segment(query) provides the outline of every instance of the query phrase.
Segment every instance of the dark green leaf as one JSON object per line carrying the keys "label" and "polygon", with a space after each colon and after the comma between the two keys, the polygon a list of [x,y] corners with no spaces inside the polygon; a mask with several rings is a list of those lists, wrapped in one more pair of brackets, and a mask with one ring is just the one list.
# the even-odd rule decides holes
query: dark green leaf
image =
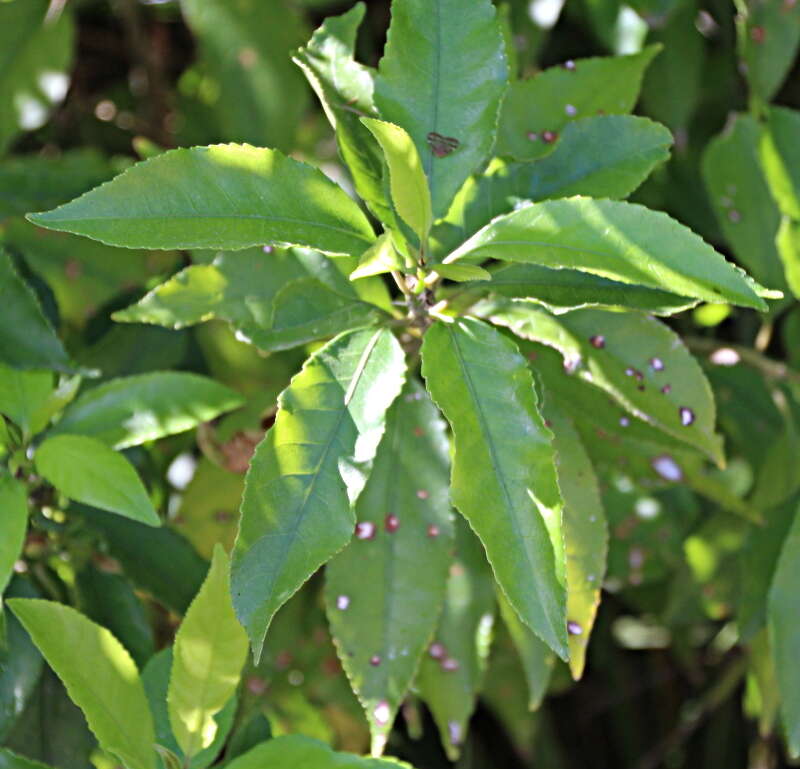
{"label": "dark green leaf", "polygon": [[372,734],[373,754],[381,754],[399,705],[404,698],[425,649],[433,634],[443,602],[452,542],[449,501],[449,447],[443,422],[421,385],[410,381],[387,413],[385,433],[378,448],[372,472],[355,508],[358,521],[357,537],[326,566],[326,601],[331,630],[344,668],[366,712]]}
{"label": "dark green leaf", "polygon": [[0,769],[50,769],[47,765],[31,760],[5,749],[0,749]]}
{"label": "dark green leaf", "polygon": [[350,540],[355,522],[352,506],[362,489],[384,427],[385,412],[399,392],[406,372],[403,354],[399,344],[388,330],[362,330],[341,335],[312,356],[280,397],[277,419],[252,459],[243,501],[240,527],[232,562],[232,589],[237,615],[249,634],[257,658],[260,654],[266,632],[275,611],[305,582],[312,573]]}
{"label": "dark green leaf", "polygon": [[110,182],[51,212],[30,215],[30,220],[43,227],[83,235],[108,244],[130,248],[172,249],[177,248],[213,248],[234,250],[276,241],[306,246],[334,254],[360,254],[375,238],[365,215],[346,193],[317,169],[287,157],[277,151],[234,144],[173,150],[135,165]]}
{"label": "dark green leaf", "polygon": [[429,183],[434,219],[446,213],[454,196],[463,183],[488,156],[494,142],[498,113],[508,77],[503,37],[492,4],[487,0],[394,0],[387,42],[375,84],[375,101],[381,117],[404,128],[414,140]]}
{"label": "dark green leaf", "polygon": [[562,501],[557,484],[551,435],[539,415],[536,392],[526,362],[512,342],[490,327],[470,318],[447,323],[437,322],[426,333],[422,348],[423,374],[433,398],[454,429],[455,449],[452,482],[452,500],[482,540],[496,577],[512,605],[526,623],[563,658],[567,657],[563,548],[560,525]]}
{"label": "dark green leaf", "polygon": [[24,542],[27,529],[28,519],[27,488],[23,483],[15,479],[4,471],[0,471],[0,533],[0,606],[2,602],[2,595],[12,576],[14,564],[20,556]]}

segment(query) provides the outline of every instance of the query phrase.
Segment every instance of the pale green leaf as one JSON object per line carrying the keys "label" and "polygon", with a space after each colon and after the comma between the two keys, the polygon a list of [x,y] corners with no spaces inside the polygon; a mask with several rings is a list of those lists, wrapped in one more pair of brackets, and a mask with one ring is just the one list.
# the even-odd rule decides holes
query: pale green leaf
{"label": "pale green leaf", "polygon": [[316,570],[350,540],[355,522],[352,506],[363,487],[384,428],[385,413],[401,389],[405,374],[404,356],[399,344],[389,330],[363,330],[342,334],[312,356],[280,397],[277,418],[251,460],[241,511],[240,527],[232,561],[232,593],[237,615],[247,630],[257,658],[274,613]]}
{"label": "pale green leaf", "polygon": [[[400,126],[410,134],[418,150],[429,185],[434,219],[446,213],[455,194],[467,178],[488,156],[494,142],[498,113],[508,77],[504,42],[493,5],[487,0],[395,0],[392,5],[392,18],[385,49],[375,84],[375,102],[382,118]],[[438,147],[441,140],[452,140],[448,146]]]}
{"label": "pale green leaf", "polygon": [[593,309],[582,309],[556,316],[528,301],[518,300],[510,302],[501,302],[488,314],[492,321],[509,328],[518,336],[556,348],[563,355],[565,369],[609,393],[622,408],[677,439],[699,449],[718,462],[722,461],[722,441],[715,431],[716,411],[712,391],[699,365],[674,332],[658,320],[639,313],[624,313]]}
{"label": "pale green leaf", "polygon": [[51,433],[56,434],[66,433],[90,436],[115,449],[125,448],[191,429],[241,405],[244,401],[239,394],[209,378],[182,372],[158,372],[112,380],[87,391],[69,406]]}
{"label": "pale green leaf", "polygon": [[349,753],[337,753],[324,743],[306,736],[292,735],[273,739],[256,746],[227,765],[227,769],[295,769],[392,769],[412,769],[409,765],[388,759],[365,758]]}
{"label": "pale green leaf", "polygon": [[138,671],[128,653],[109,631],[92,622],[68,606],[38,599],[15,598],[8,601],[9,606],[22,623],[50,665],[64,683],[71,699],[81,708],[91,729],[103,749],[115,756],[129,769],[155,769],[154,735],[152,719]]}
{"label": "pale green leaf", "polygon": [[774,239],[780,223],[780,212],[771,195],[759,158],[760,126],[754,118],[748,115],[737,115],[725,130],[708,144],[702,159],[702,172],[711,204],[724,235],[736,258],[757,280],[770,288],[782,289],[786,286]]}
{"label": "pale green leaf", "polygon": [[525,675],[528,692],[528,708],[532,711],[539,708],[547,692],[556,659],[555,653],[527,626],[523,623],[502,592],[498,591],[498,604],[501,616],[520,658]]}
{"label": "pale green leaf", "polygon": [[768,598],[768,621],[770,640],[772,646],[781,698],[781,710],[790,756],[795,758],[800,757],[800,667],[796,664],[800,653],[800,626],[796,620],[800,611],[800,595],[797,588],[797,576],[800,571],[800,514],[796,513],[794,522],[784,542],[774,575]]}
{"label": "pale green leaf", "polygon": [[601,586],[605,576],[608,551],[609,532],[598,483],[592,464],[573,422],[552,400],[544,398],[543,412],[553,433],[558,481],[564,503],[562,522],[565,543],[568,629],[570,654],[569,665],[574,679],[579,680],[583,674],[587,647],[599,604]]}
{"label": "pale green leaf", "polygon": [[4,364],[21,369],[41,369],[70,370],[69,358],[62,344],[45,317],[33,291],[22,279],[15,269],[10,256],[0,248],[0,359]]}
{"label": "pale green leaf", "polygon": [[344,191],[315,168],[292,159],[275,150],[261,149],[246,145],[229,144],[173,150],[131,167],[117,178],[52,211],[28,216],[32,222],[47,228],[79,234],[116,246],[153,249],[210,248],[233,250],[275,242],[306,246],[334,254],[359,254],[376,239],[365,216]]}
{"label": "pale green leaf", "polygon": [[24,438],[29,439],[41,426],[38,416],[46,405],[54,392],[53,375],[50,371],[20,371],[0,364],[0,412],[21,428]]}
{"label": "pale green leaf", "polygon": [[708,244],[687,228],[663,213],[625,202],[576,197],[530,205],[510,214],[498,217],[446,258],[447,263],[460,259],[481,260],[487,258],[538,264],[548,267],[577,269],[614,280],[641,285],[711,302],[727,302],[757,309],[766,309],[766,303],[759,297],[766,292],[739,269],[730,264]]}
{"label": "pale green leaf", "polygon": [[436,253],[444,255],[455,248],[498,215],[511,212],[523,200],[537,201],[578,195],[613,198],[626,198],[643,182],[654,168],[668,159],[673,137],[666,128],[643,118],[624,115],[609,115],[584,118],[567,124],[552,153],[534,162],[507,162],[496,159],[485,174],[470,178],[461,189],[446,217],[435,226],[432,234]]}
{"label": "pale green leaf", "polygon": [[470,318],[447,323],[437,322],[427,331],[422,345],[423,374],[433,398],[454,429],[455,449],[452,482],[452,499],[482,541],[498,582],[521,617],[553,650],[566,659],[568,655],[563,577],[563,548],[560,529],[562,501],[557,484],[551,435],[540,417],[531,373],[515,345],[489,326]]}
{"label": "pale green leaf", "polygon": [[464,519],[458,516],[455,523],[456,540],[455,553],[448,578],[443,611],[431,644],[422,659],[417,680],[417,688],[432,714],[439,730],[441,740],[450,759],[455,761],[465,741],[470,717],[476,705],[476,699],[486,667],[492,636],[495,608],[495,584],[481,544],[472,532]]}
{"label": "pale green leaf", "polygon": [[615,57],[576,59],[570,67],[552,67],[530,78],[512,83],[504,101],[500,119],[496,154],[523,160],[533,160],[549,153],[553,148],[553,141],[571,120],[593,116],[599,113],[624,114],[631,112],[636,102],[645,70],[661,46],[650,46],[639,53]]}
{"label": "pale green leaf", "polygon": [[27,494],[26,486],[3,471],[0,475],[0,605],[2,601],[2,596],[13,573],[13,568],[16,561],[20,557],[27,529],[28,517]]}
{"label": "pale green leaf", "polygon": [[377,275],[397,270],[403,270],[404,262],[394,247],[391,235],[385,232],[376,241],[360,258],[358,267],[350,275],[351,280]]}
{"label": "pale green leaf", "polygon": [[439,275],[447,279],[457,282],[480,281],[485,281],[491,278],[491,273],[479,266],[467,263],[455,263],[451,264],[437,264],[434,271]]}
{"label": "pale green leaf", "polygon": [[768,120],[761,137],[760,146],[760,156],[765,176],[774,197],[783,214],[800,221],[800,140],[800,112],[782,107],[771,107],[768,112]]}
{"label": "pale green leaf", "polygon": [[38,129],[44,125],[52,109],[65,98],[69,84],[68,70],[71,64],[74,32],[72,20],[69,13],[49,14],[50,3],[46,0],[24,0],[0,3],[0,155],[4,153],[18,133]]}
{"label": "pale green leaf", "polygon": [[795,297],[800,298],[800,222],[785,216],[782,220],[776,239],[776,245],[785,273],[786,281]]}
{"label": "pale green leaf", "polygon": [[190,758],[213,743],[217,733],[217,724],[214,719],[235,692],[247,653],[247,635],[235,616],[231,603],[229,579],[229,558],[219,543],[215,548],[209,572],[199,592],[189,608],[175,638],[172,669],[167,697],[171,727],[178,743],[186,757]]}
{"label": "pale green leaf", "polygon": [[360,121],[359,117],[374,115],[373,92],[373,71],[354,60],[355,38],[367,7],[360,1],[344,14],[327,18],[305,46],[295,51],[294,60],[303,70],[316,93],[331,124],[335,130],[340,152],[352,175],[357,193],[382,222],[391,222],[392,214],[383,193],[383,162],[381,150],[373,136]]}
{"label": "pale green leaf", "polygon": [[64,434],[47,438],[37,449],[34,458],[37,472],[66,496],[73,500],[121,515],[152,526],[160,526],[161,522],[135,469],[124,457],[96,439],[85,436]]}
{"label": "pale green leaf", "polygon": [[362,118],[362,122],[370,131],[381,146],[388,169],[391,194],[395,209],[404,222],[414,231],[423,247],[432,223],[431,196],[419,153],[412,139],[404,129],[395,124],[370,118]]}
{"label": "pale green leaf", "polygon": [[386,430],[377,452],[370,477],[356,505],[357,537],[326,566],[326,603],[331,629],[342,664],[365,710],[371,731],[373,754],[382,752],[396,713],[408,689],[425,648],[431,640],[443,603],[453,537],[449,501],[449,447],[444,424],[423,387],[411,380],[386,414]]}

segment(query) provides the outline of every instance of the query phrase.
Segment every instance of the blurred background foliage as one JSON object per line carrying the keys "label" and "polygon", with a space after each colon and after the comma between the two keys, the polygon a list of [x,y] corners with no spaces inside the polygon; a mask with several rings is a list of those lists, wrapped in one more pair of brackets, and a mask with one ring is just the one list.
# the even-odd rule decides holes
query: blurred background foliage
{"label": "blurred background foliage", "polygon": [[[764,599],[779,550],[800,496],[800,308],[792,295],[800,290],[799,249],[777,235],[800,216],[781,210],[770,194],[760,158],[760,129],[769,103],[800,110],[799,24],[792,0],[510,0],[499,5],[520,76],[579,57],[636,52],[654,41],[664,46],[645,76],[638,112],[668,125],[675,139],[672,157],[633,197],[672,214],[749,270],[758,281],[787,295],[765,316],[709,304],[669,320],[701,359],[714,388],[729,461],[724,471],[697,466],[678,484],[654,484],[636,469],[650,457],[641,445],[589,439],[588,448],[601,473],[604,501],[612,532],[608,577],[583,681],[573,684],[565,667],[556,666],[544,702],[531,713],[528,693],[517,652],[503,623],[498,621],[471,732],[456,766],[573,768],[744,767],[759,769],[787,765],[777,732],[775,680],[764,623]],[[326,16],[346,11],[351,3],[311,0],[0,0],[0,237],[76,361],[101,375],[83,382],[85,389],[113,377],[166,369],[206,373],[244,394],[248,406],[197,430],[126,451],[170,525],[159,530],[73,504],[68,519],[37,510],[9,593],[65,600],[114,631],[142,666],[166,645],[203,576],[215,542],[232,543],[247,461],[274,415],[276,398],[305,357],[304,349],[266,354],[243,342],[220,320],[176,331],[138,324],[113,324],[109,317],[181,268],[210,255],[125,250],[31,226],[22,216],[66,201],[163,148],[234,140],[278,148],[315,164],[347,186],[330,127],[290,54]],[[324,619],[318,578],[313,580],[277,616],[260,666],[247,668],[232,742],[238,751],[269,734],[301,732],[360,753],[368,743],[366,723],[341,671]],[[0,744],[65,769],[106,768],[80,715],[14,619],[6,615],[6,644],[0,651]],[[389,752],[425,769],[450,766],[425,706],[411,698],[389,742]],[[389,0],[370,0],[358,44],[359,60],[374,67],[380,58],[389,19]]]}

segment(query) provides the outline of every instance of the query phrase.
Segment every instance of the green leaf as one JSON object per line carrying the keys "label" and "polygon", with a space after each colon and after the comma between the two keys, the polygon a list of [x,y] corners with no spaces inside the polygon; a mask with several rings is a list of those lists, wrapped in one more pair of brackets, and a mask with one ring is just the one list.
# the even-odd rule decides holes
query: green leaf
{"label": "green leaf", "polygon": [[493,328],[471,318],[447,323],[437,322],[427,331],[422,345],[423,374],[432,397],[453,427],[455,450],[451,487],[453,501],[480,538],[499,583],[520,617],[563,659],[568,658],[563,577],[563,550],[560,527],[562,501],[557,484],[551,435],[540,417],[533,381],[525,361],[513,343]]}
{"label": "green leaf", "polygon": [[580,679],[585,665],[586,650],[600,600],[600,590],[605,575],[609,536],[608,527],[596,475],[589,457],[572,420],[552,401],[545,398],[542,411],[553,431],[558,481],[564,503],[562,522],[566,555],[567,611],[570,656],[569,663],[574,680]]}
{"label": "green leaf", "polygon": [[449,446],[442,420],[421,385],[411,380],[386,414],[386,430],[378,448],[372,472],[355,508],[358,522],[357,537],[327,565],[325,595],[330,626],[342,664],[364,708],[371,730],[373,755],[381,754],[397,711],[408,690],[424,650],[431,639],[443,602],[452,545],[449,499]]}
{"label": "green leaf", "polygon": [[771,287],[782,289],[786,285],[775,245],[775,238],[780,222],[780,213],[773,200],[762,169],[759,156],[760,126],[750,115],[737,115],[725,130],[708,144],[702,159],[702,171],[711,204],[723,233],[737,259],[760,282]]}
{"label": "green leaf", "polygon": [[374,322],[381,316],[374,305],[360,299],[355,286],[348,281],[332,262],[318,252],[301,249],[278,250],[266,255],[260,247],[238,252],[218,254],[210,265],[198,264],[190,266],[146,295],[139,303],[114,314],[117,321],[153,323],[171,328],[180,328],[214,318],[226,319],[245,338],[264,350],[283,349]]}
{"label": "green leaf", "polygon": [[498,591],[497,597],[501,616],[520,658],[525,675],[528,691],[528,709],[533,711],[539,708],[547,692],[555,663],[556,657],[548,646],[526,625],[521,620],[502,592]]}
{"label": "green leaf", "polygon": [[20,371],[0,364],[0,412],[6,416],[22,430],[24,439],[29,439],[41,426],[37,416],[53,394],[53,374],[48,371]]}
{"label": "green leaf", "polygon": [[16,598],[7,603],[20,620],[48,662],[64,683],[71,698],[83,711],[89,725],[103,749],[114,755],[130,769],[155,769],[154,737],[153,724],[146,698],[136,666],[126,651],[108,630],[95,624],[70,607],[44,600]]}
{"label": "green leaf", "polygon": [[336,753],[327,745],[315,739],[299,735],[290,735],[276,738],[260,744],[227,765],[227,769],[288,769],[391,769],[412,768],[406,764],[387,759],[374,759],[364,758],[348,753]]}
{"label": "green leaf", "polygon": [[[173,659],[173,647],[167,647],[151,657],[141,674],[142,680],[153,717],[157,744],[172,753],[181,763],[186,758],[178,745],[171,728],[168,709],[167,696]],[[214,718],[217,726],[216,737],[210,746],[199,752],[187,761],[189,769],[203,769],[213,763],[219,755],[232,728],[238,701],[234,695]]]}
{"label": "green leaf", "polygon": [[383,193],[383,160],[381,150],[371,133],[360,121],[360,117],[376,114],[373,99],[373,71],[354,60],[355,39],[366,10],[365,3],[359,2],[343,15],[327,18],[305,46],[295,52],[293,59],[302,69],[316,93],[331,124],[335,130],[340,152],[352,175],[357,194],[381,221],[390,222],[393,216]]}
{"label": "green leaf", "polygon": [[491,278],[491,273],[479,266],[466,263],[455,263],[453,264],[442,264],[436,265],[435,272],[439,275],[447,279],[457,282],[480,281],[484,281]]}
{"label": "green leaf", "polygon": [[402,127],[389,122],[363,117],[360,121],[368,128],[381,146],[388,169],[392,201],[398,214],[417,236],[421,244],[425,244],[432,222],[431,197],[426,176],[422,166],[420,155],[411,137]]}
{"label": "green leaf", "polygon": [[728,301],[735,304],[762,310],[767,306],[760,297],[766,291],[731,264],[698,236],[665,214],[624,202],[575,197],[530,205],[493,221],[446,258],[447,263],[460,259],[479,260],[489,258],[538,264],[549,267],[578,269],[618,281],[646,286],[712,302]]}
{"label": "green leaf", "polygon": [[51,769],[48,766],[40,762],[31,760],[5,749],[0,749],[0,769]]}
{"label": "green leaf", "polygon": [[389,330],[363,330],[343,334],[314,354],[280,397],[277,418],[251,460],[241,511],[240,529],[233,555],[231,576],[234,608],[249,636],[257,658],[260,654],[266,632],[274,613],[318,567],[349,542],[355,522],[352,506],[363,487],[384,428],[385,413],[399,392],[406,373],[402,350]]}
{"label": "green leaf", "polygon": [[610,115],[584,118],[567,124],[552,153],[534,162],[513,163],[495,159],[486,174],[470,178],[461,189],[447,215],[433,230],[436,253],[446,254],[498,215],[512,212],[521,200],[537,201],[579,195],[595,197],[624,198],[633,192],[656,167],[668,159],[673,137],[666,128],[643,118],[623,115]]}
{"label": "green leaf", "polygon": [[769,102],[779,89],[792,67],[800,42],[800,8],[788,0],[768,0],[762,3],[737,2],[737,31],[738,53],[742,61],[744,73],[751,90],[751,95],[756,101]]}
{"label": "green leaf", "polygon": [[723,462],[722,440],[714,433],[716,413],[712,391],[699,365],[682,343],[679,337],[661,322],[642,314],[583,309],[554,317],[529,301],[502,302],[490,315],[491,321],[510,328],[516,335],[557,348],[563,356],[566,369],[610,394],[624,409],[682,442],[696,447],[718,462]]}
{"label": "green leaf", "polygon": [[121,563],[126,575],[139,588],[147,592],[169,609],[179,614],[184,613],[200,586],[207,570],[207,564],[181,535],[166,527],[155,528],[135,521],[88,507],[73,505],[70,509],[85,519],[89,528],[101,534],[110,555]]}
{"label": "green leaf", "polygon": [[18,133],[37,129],[44,125],[52,109],[65,98],[69,84],[68,71],[71,63],[74,32],[71,17],[67,12],[52,16],[47,12],[50,6],[48,0],[26,0],[0,4],[0,125],[0,156],[4,153]]}
{"label": "green leaf", "polygon": [[376,241],[360,258],[358,267],[350,275],[351,280],[377,275],[397,270],[403,270],[404,262],[394,247],[391,235],[385,232]]}
{"label": "green leaf", "polygon": [[800,149],[797,138],[800,133],[800,112],[782,107],[771,107],[767,113],[768,121],[762,133],[759,148],[761,161],[765,177],[782,214],[800,221]]}
{"label": "green leaf", "polygon": [[37,471],[63,494],[73,500],[109,511],[152,526],[160,526],[161,522],[136,471],[125,458],[94,438],[77,435],[58,435],[47,439],[39,446],[34,457]]}
{"label": "green leaf", "polygon": [[498,113],[508,77],[503,37],[492,4],[487,0],[394,0],[387,42],[375,84],[375,101],[381,117],[404,128],[414,141],[428,179],[434,219],[446,213],[455,194],[467,178],[488,156],[494,142]]}
{"label": "green leaf", "polygon": [[481,545],[463,518],[457,516],[455,524],[456,542],[455,553],[447,584],[443,611],[433,640],[421,662],[417,682],[420,693],[430,710],[439,729],[441,740],[450,759],[455,761],[464,743],[470,718],[476,703],[476,698],[487,663],[494,621],[495,601],[495,585]]}
{"label": "green leaf", "polygon": [[221,137],[230,138],[260,146],[276,147],[287,152],[292,149],[298,125],[307,107],[308,101],[300,74],[290,61],[289,52],[302,41],[304,32],[300,14],[287,2],[276,0],[266,4],[224,0],[182,0],[180,9],[199,47],[198,64],[204,80],[204,90],[213,90],[215,97],[210,105]]}
{"label": "green leaf", "polygon": [[76,574],[75,585],[78,598],[78,607],[88,618],[108,629],[123,645],[131,655],[138,667],[142,667],[155,651],[150,617],[125,576],[100,570],[90,562]]}
{"label": "green leaf", "polygon": [[247,635],[237,620],[231,604],[229,578],[229,559],[221,545],[216,545],[209,572],[197,596],[190,606],[175,638],[172,669],[167,698],[171,726],[178,743],[186,757],[190,758],[213,743],[217,733],[217,725],[214,718],[235,693],[247,652]]}
{"label": "green leaf", "polygon": [[0,352],[2,362],[15,368],[26,369],[50,369],[67,371],[71,369],[67,353],[45,317],[33,292],[16,271],[9,255],[0,248]]}
{"label": "green leaf", "polygon": [[657,315],[671,315],[696,305],[697,301],[659,290],[610,280],[590,273],[569,269],[552,269],[538,265],[521,263],[504,265],[492,271],[490,280],[469,287],[477,292],[484,290],[509,298],[527,298],[537,302],[555,314],[559,314],[569,310],[590,306],[640,310]]}
{"label": "green leaf", "polygon": [[0,606],[2,602],[2,596],[13,574],[13,568],[15,563],[20,556],[24,542],[28,521],[27,491],[26,486],[9,475],[4,471],[0,471],[0,533]]}
{"label": "green leaf", "polygon": [[29,219],[42,227],[83,235],[117,247],[162,249],[211,248],[234,250],[276,241],[306,246],[334,254],[359,254],[374,241],[374,234],[364,214],[346,193],[317,169],[287,157],[276,150],[260,149],[246,145],[229,144],[173,150],[135,165],[115,179],[50,212],[29,215]]}
{"label": "green leaf", "polygon": [[776,245],[785,273],[786,281],[795,297],[800,298],[800,222],[793,220],[788,217],[783,217],[776,239]]}
{"label": "green leaf", "polygon": [[581,59],[575,60],[570,67],[552,67],[531,78],[515,82],[511,85],[504,101],[499,124],[496,154],[522,160],[533,160],[550,153],[554,140],[570,120],[593,116],[599,113],[624,114],[631,112],[636,102],[645,70],[659,50],[661,46],[649,46],[639,53],[625,56]]}
{"label": "green leaf", "polygon": [[115,449],[125,448],[185,431],[242,405],[243,399],[239,394],[209,378],[182,372],[158,372],[113,380],[87,391],[69,406],[53,430],[52,434],[66,433],[90,436]]}
{"label": "green leaf", "polygon": [[797,664],[798,652],[800,648],[800,628],[796,620],[800,609],[797,587],[797,575],[800,570],[800,514],[795,513],[794,522],[784,542],[774,575],[768,598],[768,625],[782,703],[781,708],[790,757],[800,757],[800,669]]}

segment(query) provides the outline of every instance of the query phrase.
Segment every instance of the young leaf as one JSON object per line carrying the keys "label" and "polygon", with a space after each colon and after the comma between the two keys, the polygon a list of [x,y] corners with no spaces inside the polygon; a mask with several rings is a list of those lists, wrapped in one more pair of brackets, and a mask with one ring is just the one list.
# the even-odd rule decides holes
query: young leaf
{"label": "young leaf", "polygon": [[786,281],[794,296],[800,298],[800,222],[785,216],[782,220],[776,239],[776,245],[785,273]]}
{"label": "young leaf", "polygon": [[16,598],[8,600],[9,606],[22,623],[50,665],[64,683],[71,699],[81,708],[91,729],[103,749],[114,756],[129,769],[155,769],[154,734],[152,719],[138,671],[130,656],[109,631],[95,624],[70,607],[45,600]]}
{"label": "young leaf", "polygon": [[256,657],[260,656],[266,631],[275,612],[317,568],[350,541],[355,521],[352,505],[361,491],[384,428],[385,413],[401,389],[406,370],[401,347],[389,330],[361,330],[342,335],[314,354],[280,397],[277,419],[251,461],[241,511],[240,527],[233,555],[231,576],[234,607],[250,638]]}
{"label": "young leaf", "polygon": [[797,620],[800,604],[797,587],[797,575],[800,570],[800,514],[795,513],[794,522],[784,542],[774,575],[768,598],[768,619],[770,642],[772,646],[782,703],[781,708],[789,753],[794,758],[800,757],[800,669],[797,664],[798,652],[800,648],[800,629]]}
{"label": "young leaf", "polygon": [[562,658],[568,657],[563,576],[563,549],[560,526],[562,500],[557,485],[551,436],[539,413],[532,377],[516,346],[493,328],[470,318],[447,323],[437,322],[425,334],[422,349],[422,371],[431,395],[454,429],[455,449],[452,477],[452,499],[482,541],[498,582],[523,620]]}
{"label": "young leaf", "polygon": [[209,421],[221,414],[242,405],[243,400],[238,393],[208,378],[181,372],[159,372],[112,380],[86,392],[69,406],[51,433],[56,434],[66,433],[90,436],[115,449],[125,448],[188,430],[201,423]]}
{"label": "young leaf", "polygon": [[422,386],[411,380],[386,414],[386,430],[380,443],[370,477],[356,505],[357,537],[327,565],[325,596],[331,629],[342,664],[365,710],[372,735],[372,754],[381,754],[396,713],[410,685],[421,656],[433,634],[443,601],[452,544],[449,499],[449,446],[442,421]]}
{"label": "young leaf", "polygon": [[780,222],[780,213],[773,200],[760,163],[759,152],[760,126],[752,116],[738,115],[727,129],[708,144],[702,159],[702,172],[709,198],[723,233],[737,259],[757,280],[771,288],[782,288],[786,285],[775,245],[775,238]]}
{"label": "young leaf", "polygon": [[548,646],[526,625],[521,620],[502,592],[498,591],[497,598],[501,616],[520,658],[525,675],[528,691],[528,706],[531,711],[537,710],[545,697],[555,663],[556,657]]}
{"label": "young leaf", "polygon": [[397,270],[402,270],[404,266],[403,260],[395,249],[390,233],[383,233],[376,241],[360,258],[358,267],[350,275],[351,280],[377,275]]}
{"label": "young leaf", "polygon": [[610,280],[590,273],[569,269],[552,269],[534,264],[506,264],[492,271],[489,281],[471,286],[476,292],[482,289],[507,298],[527,298],[537,302],[555,314],[588,306],[608,307],[618,309],[641,310],[653,315],[671,315],[696,305],[697,301],[659,290]]}
{"label": "young leaf", "polygon": [[448,214],[433,230],[436,252],[445,255],[498,215],[511,212],[521,200],[537,201],[579,195],[595,197],[624,198],[633,192],[656,167],[668,159],[673,137],[666,128],[643,118],[624,115],[593,116],[568,123],[552,153],[534,162],[513,163],[495,160],[486,174],[470,178],[459,192]]}
{"label": "young leaf", "polygon": [[764,174],[774,197],[782,213],[796,220],[800,220],[800,149],[797,138],[800,134],[800,112],[782,107],[771,107],[768,112],[768,120],[760,141],[760,156]]}
{"label": "young leaf", "polygon": [[13,573],[14,564],[20,556],[24,542],[28,521],[27,493],[25,485],[3,471],[0,475],[0,540],[0,605],[2,601],[2,595]]}
{"label": "young leaf", "polygon": [[31,221],[43,227],[87,236],[107,244],[132,248],[170,249],[203,248],[234,250],[274,242],[311,247],[331,254],[359,254],[376,239],[365,216],[345,192],[315,168],[286,157],[278,151],[235,144],[173,150],[133,166],[113,180],[50,212],[28,215]]}
{"label": "young leaf", "polygon": [[392,213],[383,194],[383,161],[381,149],[359,118],[374,115],[376,111],[373,102],[373,72],[354,60],[355,38],[366,9],[364,2],[359,2],[343,15],[327,18],[320,28],[316,30],[308,44],[294,53],[294,62],[303,69],[310,84],[315,91],[330,122],[334,129],[341,154],[352,175],[356,191],[381,221],[391,222]]}
{"label": "young leaf", "polygon": [[71,367],[67,353],[45,317],[33,292],[17,273],[8,254],[0,248],[0,360],[7,365],[22,369],[49,369],[69,371]]}
{"label": "young leaf", "polygon": [[382,118],[404,128],[414,141],[428,179],[434,219],[446,213],[455,194],[467,178],[488,156],[494,142],[498,112],[508,77],[504,43],[494,8],[489,0],[394,0],[387,42],[375,84],[375,102]]}
{"label": "young leaf", "polygon": [[71,16],[65,12],[48,19],[49,4],[46,0],[0,3],[0,49],[3,53],[3,65],[0,71],[0,155],[4,154],[11,141],[19,132],[38,129],[45,123],[52,108],[64,99],[70,82],[67,71],[71,62],[74,32]]}
{"label": "young leaf", "polygon": [[336,753],[326,744],[318,740],[299,735],[292,735],[275,738],[256,746],[227,765],[227,769],[311,769],[412,769],[409,765],[388,759],[362,758],[351,753]]}
{"label": "young leaf", "polygon": [[53,374],[48,371],[22,371],[0,364],[0,412],[6,416],[21,429],[26,441],[42,427],[37,416],[53,394]]}
{"label": "young leaf", "polygon": [[633,283],[711,302],[724,301],[761,310],[766,309],[766,303],[760,298],[766,291],[724,258],[698,236],[665,214],[624,202],[576,197],[534,204],[492,221],[444,260],[448,263],[461,259],[479,260],[489,258],[538,264],[549,267],[577,269],[626,283]]}
{"label": "young leaf", "polygon": [[463,518],[457,516],[455,525],[456,539],[455,554],[447,584],[444,606],[434,638],[421,662],[417,683],[421,695],[431,711],[440,733],[441,740],[450,759],[456,759],[465,741],[469,719],[473,711],[488,657],[492,636],[495,606],[495,585],[481,545]]}
{"label": "young leaf", "polygon": [[152,526],[160,526],[161,522],[136,471],[124,457],[94,438],[77,435],[58,435],[47,439],[38,447],[34,456],[37,472],[70,499],[124,516]]}
{"label": "young leaf", "polygon": [[544,399],[543,413],[552,427],[559,487],[564,501],[562,521],[565,546],[567,594],[567,610],[570,657],[569,664],[574,680],[580,679],[583,673],[587,646],[600,600],[600,589],[605,576],[609,534],[598,483],[593,467],[574,424],[552,400]]}
{"label": "young leaf", "polygon": [[420,156],[412,139],[404,129],[392,123],[369,118],[362,118],[361,122],[367,127],[381,146],[388,168],[392,201],[397,212],[402,219],[416,234],[420,243],[425,244],[432,222],[431,197],[426,176],[422,166]]}
{"label": "young leaf", "polygon": [[176,635],[173,652],[173,665],[167,697],[172,730],[185,756],[189,758],[213,743],[218,730],[214,717],[235,693],[247,652],[247,635],[237,620],[231,604],[229,578],[229,559],[219,543],[215,548],[209,572],[197,596],[190,606]]}
{"label": "young leaf", "polygon": [[553,67],[531,78],[513,83],[504,101],[499,124],[496,154],[522,160],[533,160],[549,153],[553,142],[569,121],[602,113],[613,114],[626,114],[632,110],[637,100],[643,75],[648,65],[659,51],[661,46],[650,46],[639,53],[625,56],[582,59],[577,60],[569,67]]}
{"label": "young leaf", "polygon": [[454,263],[452,264],[442,264],[436,265],[436,273],[445,278],[457,282],[464,282],[480,280],[485,281],[491,277],[491,273],[477,265],[466,263]]}

